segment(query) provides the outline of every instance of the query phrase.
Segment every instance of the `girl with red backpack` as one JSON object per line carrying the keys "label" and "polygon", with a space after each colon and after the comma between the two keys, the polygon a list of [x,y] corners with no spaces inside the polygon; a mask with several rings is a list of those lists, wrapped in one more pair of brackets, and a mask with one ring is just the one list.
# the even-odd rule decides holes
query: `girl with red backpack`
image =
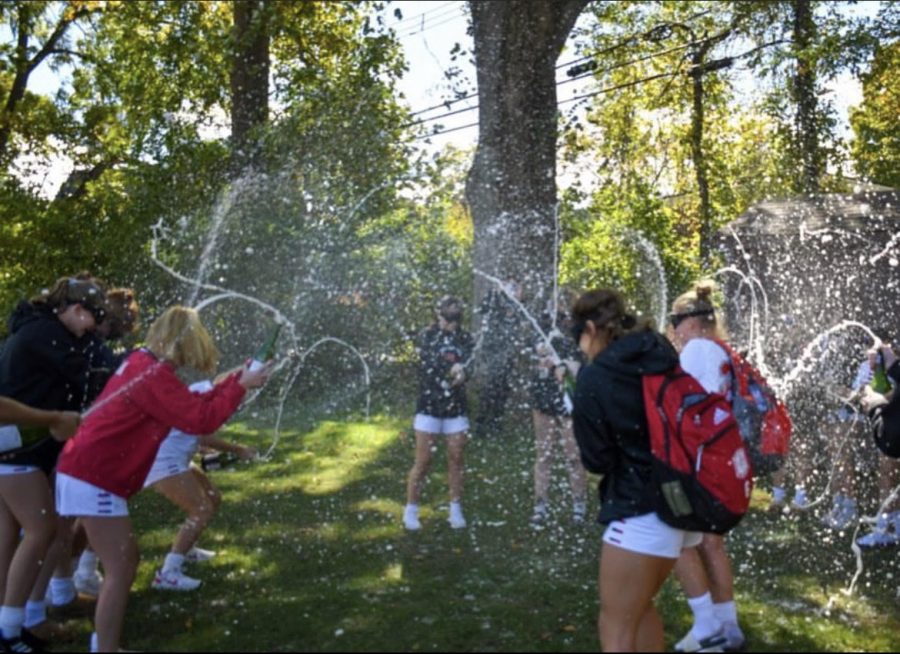
{"label": "girl with red backpack", "polygon": [[575,388],[573,417],[574,431],[586,470],[603,475],[599,488],[601,504],[599,523],[609,524],[604,535],[599,566],[600,613],[598,620],[599,637],[604,651],[664,651],[664,628],[653,601],[684,548],[698,545],[702,535],[672,527],[661,521],[656,512],[657,490],[650,478],[654,465],[644,401],[643,376],[666,373],[677,367],[678,356],[670,343],[653,329],[651,322],[627,313],[623,297],[617,291],[604,289],[587,292],[577,300],[573,309],[573,336],[589,362],[580,370]]}

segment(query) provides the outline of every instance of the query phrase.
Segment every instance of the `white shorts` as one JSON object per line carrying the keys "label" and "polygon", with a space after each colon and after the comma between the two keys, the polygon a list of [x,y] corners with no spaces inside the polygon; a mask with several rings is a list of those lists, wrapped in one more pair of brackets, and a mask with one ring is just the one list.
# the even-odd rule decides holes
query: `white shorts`
{"label": "white shorts", "polygon": [[39,470],[37,467],[28,465],[4,464],[0,464],[0,476],[4,476],[22,474],[33,472]]}
{"label": "white shorts", "polygon": [[440,418],[423,414],[416,414],[414,420],[414,430],[434,434],[455,434],[467,431],[469,428],[469,419],[465,416],[460,416],[449,418]]}
{"label": "white shorts", "polygon": [[123,498],[91,484],[65,474],[57,472],[56,477],[56,509],[59,516],[70,517],[84,516],[99,517],[124,517],[129,515],[127,501]]}
{"label": "white shorts", "polygon": [[190,471],[190,460],[183,457],[167,457],[162,459],[157,458],[144,483],[144,488],[148,487],[160,480]]}
{"label": "white shorts", "polygon": [[611,522],[603,535],[604,542],[626,550],[651,556],[676,559],[680,557],[681,549],[699,546],[704,533],[681,530],[674,528],[661,521],[655,512]]}

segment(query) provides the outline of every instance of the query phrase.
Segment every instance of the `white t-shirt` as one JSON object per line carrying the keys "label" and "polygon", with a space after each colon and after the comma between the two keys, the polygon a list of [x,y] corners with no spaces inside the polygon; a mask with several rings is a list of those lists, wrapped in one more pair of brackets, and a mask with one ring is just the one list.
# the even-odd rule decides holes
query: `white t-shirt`
{"label": "white t-shirt", "polygon": [[[195,436],[186,434],[178,429],[172,429],[161,444],[157,454],[156,462],[174,460],[189,462],[199,447],[199,439]],[[189,389],[193,392],[199,394],[212,390],[213,383],[207,380],[190,384]]]}
{"label": "white t-shirt", "polygon": [[707,392],[718,392],[730,398],[732,377],[730,357],[726,351],[712,340],[705,338],[693,338],[685,344],[680,354],[680,365],[685,371],[699,381]]}

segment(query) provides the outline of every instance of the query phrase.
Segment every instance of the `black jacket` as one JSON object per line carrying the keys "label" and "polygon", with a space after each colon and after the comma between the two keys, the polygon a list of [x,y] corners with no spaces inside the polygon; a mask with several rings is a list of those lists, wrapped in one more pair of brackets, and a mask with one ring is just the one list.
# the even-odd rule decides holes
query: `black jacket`
{"label": "black jacket", "polygon": [[6,396],[33,407],[48,410],[65,410],[80,411],[84,408],[88,378],[88,364],[85,354],[86,338],[78,338],[67,329],[47,305],[22,302],[16,308],[9,321],[10,335],[0,352],[0,395]]}
{"label": "black jacket", "polygon": [[651,330],[627,335],[612,343],[593,361],[580,371],[576,384],[573,419],[574,430],[585,469],[603,476],[599,488],[601,503],[599,521],[603,523],[644,514],[654,511],[655,489],[650,483],[652,460],[642,392],[642,375],[662,373],[678,365],[678,354],[663,336]]}
{"label": "black jacket", "polygon": [[468,364],[473,353],[473,342],[470,333],[460,328],[453,332],[443,331],[435,324],[423,331],[419,336],[416,345],[420,357],[419,376],[419,394],[416,409],[418,413],[440,418],[448,418],[466,415],[467,409],[465,383],[450,387],[449,371],[455,363]]}
{"label": "black jacket", "polygon": [[[89,367],[85,352],[87,338],[78,338],[69,331],[47,305],[22,302],[16,308],[9,321],[10,335],[0,352],[0,394],[39,409],[82,411],[86,404],[89,374]],[[63,445],[50,436],[45,429],[21,430],[25,447],[3,453],[1,463],[37,465],[49,474]]]}
{"label": "black jacket", "polygon": [[900,361],[896,361],[887,372],[888,376],[894,381],[895,389],[888,403],[872,408],[869,413],[873,430],[873,435],[877,446],[885,455],[894,458],[900,458],[900,391],[895,390],[900,387]]}

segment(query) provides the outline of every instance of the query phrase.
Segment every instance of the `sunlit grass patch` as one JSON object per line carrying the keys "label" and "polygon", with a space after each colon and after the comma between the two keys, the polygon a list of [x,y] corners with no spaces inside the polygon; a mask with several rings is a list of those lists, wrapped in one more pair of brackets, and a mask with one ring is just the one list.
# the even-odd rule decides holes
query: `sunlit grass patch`
{"label": "sunlit grass patch", "polygon": [[[401,437],[410,422],[392,417],[316,422],[298,411],[269,460],[209,473],[224,495],[221,510],[199,543],[220,553],[212,562],[188,566],[188,573],[204,581],[196,593],[168,594],[148,588],[155,569],[160,565],[184,516],[155,492],[141,493],[131,504],[143,557],[128,609],[124,646],[141,650],[260,651],[597,651],[597,559],[602,531],[597,524],[573,525],[563,466],[555,468],[549,526],[539,533],[530,528],[533,453],[530,428],[473,441],[467,446],[464,507],[470,527],[455,531],[448,526],[445,449],[440,443],[421,503],[422,531],[406,533],[401,522],[407,472],[412,462],[413,442]],[[853,596],[843,594],[856,567],[847,536],[823,533],[815,515],[792,518],[765,514],[766,492],[755,493],[752,511],[727,539],[735,568],[739,612],[751,650],[774,651],[870,650],[895,652],[900,644],[896,594],[897,552],[864,552],[865,569]],[[678,583],[667,581],[658,600],[670,648],[691,626],[690,612]],[[267,448],[273,436],[263,427],[237,423],[238,437]],[[596,516],[596,499],[592,493],[590,512]]]}

